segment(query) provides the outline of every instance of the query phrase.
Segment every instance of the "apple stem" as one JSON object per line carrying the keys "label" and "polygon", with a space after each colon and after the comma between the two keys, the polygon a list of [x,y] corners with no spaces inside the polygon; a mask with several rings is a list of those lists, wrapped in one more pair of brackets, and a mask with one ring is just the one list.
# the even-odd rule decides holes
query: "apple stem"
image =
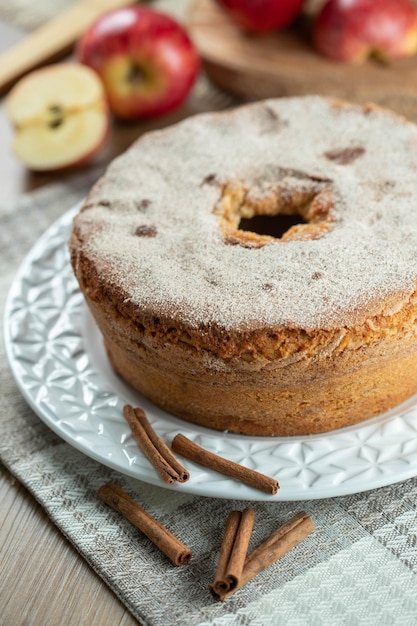
{"label": "apple stem", "polygon": [[143,83],[146,79],[146,73],[141,65],[133,62],[130,65],[126,78],[129,83],[139,84]]}
{"label": "apple stem", "polygon": [[378,49],[373,49],[369,54],[368,58],[382,65],[388,66],[389,62],[388,58],[384,55],[382,51]]}

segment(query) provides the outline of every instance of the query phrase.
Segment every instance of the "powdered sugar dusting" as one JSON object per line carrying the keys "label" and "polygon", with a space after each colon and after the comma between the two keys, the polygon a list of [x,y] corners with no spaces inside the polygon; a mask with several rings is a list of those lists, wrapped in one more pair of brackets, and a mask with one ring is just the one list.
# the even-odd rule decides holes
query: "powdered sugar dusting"
{"label": "powdered sugar dusting", "polygon": [[[191,118],[171,128],[146,135],[110,166],[105,181],[101,181],[90,194],[87,207],[76,219],[78,223],[101,223],[100,229],[91,233],[85,245],[98,264],[102,258],[111,269],[112,280],[122,285],[128,297],[141,308],[170,313],[177,320],[192,327],[215,324],[226,329],[293,326],[306,329],[342,327],[363,322],[369,316],[395,310],[414,292],[417,276],[417,128],[388,112],[351,105],[339,105],[318,97],[273,100],[246,106],[232,112],[205,114]],[[278,240],[256,249],[226,244],[213,210],[221,195],[221,183],[271,175],[282,168],[331,181],[335,204],[335,223],[321,239],[283,242]],[[356,157],[344,164],[325,156],[354,148]],[[138,227],[154,236],[135,236]],[[271,124],[273,110],[276,122]]]}

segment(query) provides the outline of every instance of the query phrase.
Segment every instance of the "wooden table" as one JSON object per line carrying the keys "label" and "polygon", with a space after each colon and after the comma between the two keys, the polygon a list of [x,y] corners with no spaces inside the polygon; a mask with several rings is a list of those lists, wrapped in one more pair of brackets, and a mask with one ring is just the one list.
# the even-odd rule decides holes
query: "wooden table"
{"label": "wooden table", "polygon": [[[69,625],[110,626],[138,624],[130,614],[57,529],[32,497],[0,463],[0,623],[6,626],[65,626]],[[29,174],[13,157],[10,150],[12,132],[0,102],[0,188],[2,192],[2,202],[13,204],[19,195],[54,181],[62,179],[62,175]],[[122,125],[116,126],[105,154],[101,156],[101,161],[108,160],[123,150],[142,132],[159,123],[155,122],[139,125]],[[23,35],[0,20],[0,50],[8,47]],[[188,114],[184,109],[163,122],[170,123]]]}

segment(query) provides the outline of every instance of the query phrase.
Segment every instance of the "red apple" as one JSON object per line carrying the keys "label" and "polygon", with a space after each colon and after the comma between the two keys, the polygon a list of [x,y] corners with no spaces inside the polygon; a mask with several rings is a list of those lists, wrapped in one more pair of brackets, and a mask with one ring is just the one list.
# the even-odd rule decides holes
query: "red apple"
{"label": "red apple", "polygon": [[324,6],[316,18],[313,30],[313,41],[317,50],[330,59],[355,63],[360,63],[372,56],[387,61],[416,54],[417,48],[417,6],[409,0],[329,0]]}
{"label": "red apple", "polygon": [[30,169],[36,171],[55,170],[81,164],[91,158],[103,145],[107,137],[109,129],[109,113],[103,86],[97,74],[89,68],[78,64],[56,64],[32,72],[19,81],[10,92],[6,100],[6,112],[15,129],[13,149],[18,159]]}
{"label": "red apple", "polygon": [[218,4],[224,8],[234,21],[244,29],[253,33],[262,33],[286,27],[297,17],[301,10],[304,0],[217,0]]}
{"label": "red apple", "polygon": [[185,100],[193,85],[200,67],[199,57],[185,29],[169,16],[145,6],[128,6],[105,14],[92,24],[78,43],[77,52],[78,59],[95,70],[103,81],[111,110],[119,118],[130,120],[164,114],[176,108]]}

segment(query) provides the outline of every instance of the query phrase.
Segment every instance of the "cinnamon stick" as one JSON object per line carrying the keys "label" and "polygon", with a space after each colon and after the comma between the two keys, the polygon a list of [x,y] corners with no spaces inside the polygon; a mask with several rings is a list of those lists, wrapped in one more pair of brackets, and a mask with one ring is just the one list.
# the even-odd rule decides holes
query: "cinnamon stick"
{"label": "cinnamon stick", "polygon": [[178,461],[172,453],[170,449],[156,433],[146,416],[145,412],[139,408],[134,408],[130,405],[125,405],[123,408],[124,415],[134,438],[150,462],[163,480],[168,484],[175,482],[186,482],[189,478],[189,473]]}
{"label": "cinnamon stick", "polygon": [[203,448],[183,435],[179,433],[173,440],[171,446],[173,451],[205,467],[210,468],[261,491],[275,495],[279,488],[278,480],[229,460],[223,458]]}
{"label": "cinnamon stick", "polygon": [[98,498],[123,516],[137,528],[176,565],[179,566],[187,564],[192,556],[191,550],[186,546],[166,528],[147,512],[121,488],[113,482],[108,482],[99,488],[97,494]]}
{"label": "cinnamon stick", "polygon": [[233,589],[223,592],[210,588],[215,599],[223,601],[261,572],[273,564],[308,536],[314,529],[314,523],[307,513],[301,512],[277,529],[263,542],[247,556],[239,582]]}
{"label": "cinnamon stick", "polygon": [[242,512],[238,511],[231,511],[227,520],[214,581],[211,587],[213,593],[220,596],[234,590],[239,583],[246,557],[255,517],[254,509],[248,508]]}

